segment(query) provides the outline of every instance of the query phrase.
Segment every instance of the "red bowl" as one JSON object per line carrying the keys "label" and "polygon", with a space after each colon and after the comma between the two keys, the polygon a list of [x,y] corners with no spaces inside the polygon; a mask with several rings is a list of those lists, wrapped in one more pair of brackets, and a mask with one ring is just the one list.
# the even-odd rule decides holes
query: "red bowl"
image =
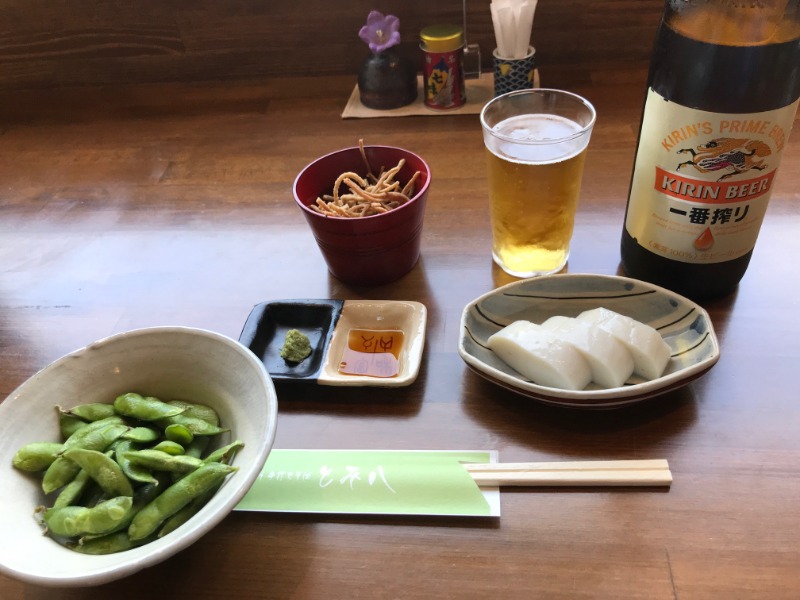
{"label": "red bowl", "polygon": [[293,186],[294,197],[309,225],[331,273],[343,282],[359,285],[380,285],[396,280],[410,271],[419,259],[423,221],[430,180],[430,170],[425,161],[417,155],[401,148],[385,146],[365,146],[365,153],[374,172],[395,167],[402,158],[406,161],[396,178],[403,186],[416,171],[420,172],[416,185],[417,192],[410,201],[388,212],[372,216],[352,218],[332,217],[321,214],[310,208],[317,198],[330,193],[337,178],[343,173],[351,171],[365,176],[366,169],[358,147],[346,148],[318,158],[303,169],[297,177]]}

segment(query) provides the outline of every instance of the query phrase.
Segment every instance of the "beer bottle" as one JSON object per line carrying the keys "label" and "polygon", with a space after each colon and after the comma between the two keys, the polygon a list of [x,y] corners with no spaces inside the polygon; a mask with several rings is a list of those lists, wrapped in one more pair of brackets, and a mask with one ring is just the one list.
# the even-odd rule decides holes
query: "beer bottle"
{"label": "beer bottle", "polygon": [[800,96],[800,0],[762,0],[755,2],[736,0],[667,0],[654,47],[621,242],[622,267],[629,276],[653,282],[695,299],[718,297],[733,291],[747,269],[768,202],[784,146],[788,140]]}

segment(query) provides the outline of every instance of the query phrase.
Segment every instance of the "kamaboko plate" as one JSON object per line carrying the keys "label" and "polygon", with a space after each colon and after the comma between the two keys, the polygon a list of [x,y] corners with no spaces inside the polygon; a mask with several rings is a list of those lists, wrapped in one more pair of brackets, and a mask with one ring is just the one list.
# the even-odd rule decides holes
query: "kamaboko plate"
{"label": "kamaboko plate", "polygon": [[[709,315],[696,303],[664,288],[626,277],[586,274],[558,274],[518,281],[493,290],[468,304],[462,313],[458,351],[466,364],[479,375],[498,385],[535,400],[554,405],[582,408],[608,408],[624,406],[643,401],[681,387],[707,372],[720,358],[718,342]],[[599,307],[604,307],[652,326],[660,333],[671,349],[671,357],[662,376],[648,382],[634,376],[622,387],[602,389],[593,384],[580,391],[563,390],[539,385],[528,379],[509,366],[486,346],[490,336],[512,322],[525,319],[538,324],[555,315],[574,317],[584,311]]]}

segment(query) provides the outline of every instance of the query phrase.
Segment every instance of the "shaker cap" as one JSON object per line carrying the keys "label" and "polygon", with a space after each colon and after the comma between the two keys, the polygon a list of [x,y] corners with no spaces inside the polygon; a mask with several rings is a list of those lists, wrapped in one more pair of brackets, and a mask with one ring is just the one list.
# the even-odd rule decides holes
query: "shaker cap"
{"label": "shaker cap", "polygon": [[456,25],[443,24],[428,26],[421,30],[420,37],[423,45],[423,49],[430,52],[446,52],[456,50],[462,46],[464,42],[463,37],[463,31],[461,27]]}

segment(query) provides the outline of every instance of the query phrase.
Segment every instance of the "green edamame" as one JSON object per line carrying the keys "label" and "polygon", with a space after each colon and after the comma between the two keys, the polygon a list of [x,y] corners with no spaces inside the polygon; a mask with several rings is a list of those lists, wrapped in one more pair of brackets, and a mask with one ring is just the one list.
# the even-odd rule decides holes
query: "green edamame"
{"label": "green edamame", "polygon": [[46,495],[68,484],[77,475],[80,470],[78,465],[62,456],[60,456],[51,464],[45,472],[42,482],[42,489]]}
{"label": "green edamame", "polygon": [[132,497],[123,496],[109,499],[91,508],[76,506],[68,506],[61,508],[51,508],[44,511],[44,522],[49,532],[59,536],[72,537],[90,534],[98,534],[108,532],[124,519],[132,504]]}
{"label": "green edamame", "polygon": [[[107,446],[120,436],[122,432],[127,430],[128,426],[124,424],[122,418],[118,416],[113,416],[86,424],[86,426],[79,429],[64,441],[64,449],[92,447],[92,449],[99,449],[94,447],[101,439],[105,439],[105,434],[110,427],[114,426],[122,428],[118,435],[112,435],[113,439],[109,440]],[[103,435],[97,434],[104,431]]]}
{"label": "green edamame", "polygon": [[115,411],[113,405],[101,403],[88,403],[74,406],[68,409],[58,408],[65,413],[75,416],[85,421],[92,422],[115,416]]}
{"label": "green edamame", "polygon": [[187,446],[185,448],[185,455],[197,458],[200,458],[208,445],[211,438],[207,436],[198,436]]}
{"label": "green edamame", "polygon": [[185,452],[185,448],[178,443],[168,440],[164,440],[155,445],[152,449],[158,451],[164,452],[173,456],[183,455]]}
{"label": "green edamame", "polygon": [[16,452],[12,460],[12,465],[18,469],[29,472],[36,472],[45,470],[57,459],[59,454],[63,448],[63,444],[59,443],[41,442],[34,442],[25,445]]}
{"label": "green edamame", "polygon": [[[78,431],[65,442],[64,447],[65,451],[75,448],[82,448],[90,450],[104,451],[129,428],[125,424],[112,422],[100,426],[96,425],[102,421],[97,421]],[[42,489],[46,495],[70,482],[78,474],[80,467],[74,462],[60,456],[46,469],[42,482]]]}
{"label": "green edamame", "polygon": [[136,393],[127,393],[117,397],[114,401],[113,407],[118,414],[144,421],[154,421],[178,415],[186,410],[180,407],[170,405],[154,397],[145,397]]}
{"label": "green edamame", "polygon": [[213,462],[220,462],[229,463],[235,453],[239,450],[244,447],[244,442],[240,440],[237,440],[212,452],[202,461],[206,463]]}
{"label": "green edamame", "polygon": [[203,464],[202,460],[194,457],[183,455],[173,455],[157,450],[147,449],[126,452],[124,455],[132,464],[156,471],[162,471],[184,473],[196,470]]}
{"label": "green edamame", "polygon": [[220,422],[219,416],[215,410],[207,405],[196,403],[192,403],[182,400],[170,400],[168,404],[186,409],[183,414],[187,416],[203,420],[215,426],[219,426]]}
{"label": "green edamame", "polygon": [[139,449],[132,441],[123,439],[117,443],[115,450],[114,458],[124,474],[131,480],[142,483],[157,483],[157,480],[150,471],[137,465],[132,464],[126,455],[128,452]]}
{"label": "green edamame", "polygon": [[192,443],[194,436],[190,430],[186,426],[179,424],[169,424],[164,430],[164,434],[167,440],[177,443],[184,447],[185,447]]}
{"label": "green edamame", "polygon": [[116,532],[126,530],[136,514],[153,500],[162,492],[158,482],[144,485],[135,491],[132,505],[123,519],[110,530],[100,535],[87,535],[82,537],[80,541],[81,543]]}
{"label": "green edamame", "polygon": [[217,485],[208,489],[207,491],[194,499],[170,517],[165,520],[158,533],[157,537],[161,538],[175,530],[185,523],[200,511],[200,510],[216,493],[221,485]]}
{"label": "green edamame", "polygon": [[83,494],[93,480],[86,470],[81,469],[72,481],[68,483],[63,487],[54,501],[53,508],[62,508],[66,506],[70,506],[76,504],[78,500]]}
{"label": "green edamame", "polygon": [[[89,472],[84,469],[80,469],[76,476],[60,490],[53,504],[53,508],[61,508],[65,506],[77,505],[80,502],[84,506],[93,506],[103,498],[105,493],[94,481]],[[105,453],[109,456],[113,455],[112,450]],[[89,490],[93,491],[91,495],[87,492]]]}
{"label": "green edamame", "polygon": [[[201,458],[206,448],[209,444],[212,436],[196,436],[193,440],[185,449],[184,455],[196,458]],[[185,476],[186,473],[172,473],[172,481],[174,482]]]}
{"label": "green edamame", "polygon": [[217,413],[209,406],[181,401],[163,402],[157,398],[128,393],[118,396],[111,404],[85,403],[66,409],[57,407],[62,442],[37,442],[25,445],[16,452],[12,461],[14,468],[41,473],[41,485],[46,494],[57,492],[50,508],[39,507],[45,531],[66,547],[87,554],[105,554],[126,550],[149,542],[178,528],[200,510],[218,490],[228,474],[238,469],[227,464],[243,444],[239,439],[204,457],[213,436],[230,430],[221,427]]}
{"label": "green edamame", "polygon": [[150,540],[143,540],[137,543],[131,541],[126,531],[118,531],[86,540],[82,540],[77,543],[68,545],[69,548],[80,553],[92,555],[102,555],[116,553],[129,550]]}
{"label": "green edamame", "polygon": [[147,427],[140,427],[142,426],[132,428],[121,436],[124,439],[139,443],[150,443],[158,440],[161,436],[157,430]]}
{"label": "green edamame", "polygon": [[112,458],[101,452],[84,449],[71,449],[64,453],[64,458],[72,461],[89,473],[90,477],[96,482],[107,495],[112,497],[121,496],[133,496],[133,490],[132,485],[119,466]]}
{"label": "green edamame", "polygon": [[166,489],[157,497],[135,515],[128,529],[128,535],[132,541],[143,539],[154,533],[162,522],[176,513],[190,502],[210,489],[222,483],[227,475],[239,468],[217,463],[209,463],[202,466]]}
{"label": "green edamame", "polygon": [[228,431],[228,429],[219,427],[199,418],[181,414],[158,420],[156,423],[161,427],[166,429],[170,425],[178,424],[183,426],[191,432],[193,436],[208,435],[216,435]]}
{"label": "green edamame", "polygon": [[71,436],[79,429],[86,427],[88,423],[77,417],[66,413],[64,413],[59,410],[59,427],[62,439],[65,440]]}

